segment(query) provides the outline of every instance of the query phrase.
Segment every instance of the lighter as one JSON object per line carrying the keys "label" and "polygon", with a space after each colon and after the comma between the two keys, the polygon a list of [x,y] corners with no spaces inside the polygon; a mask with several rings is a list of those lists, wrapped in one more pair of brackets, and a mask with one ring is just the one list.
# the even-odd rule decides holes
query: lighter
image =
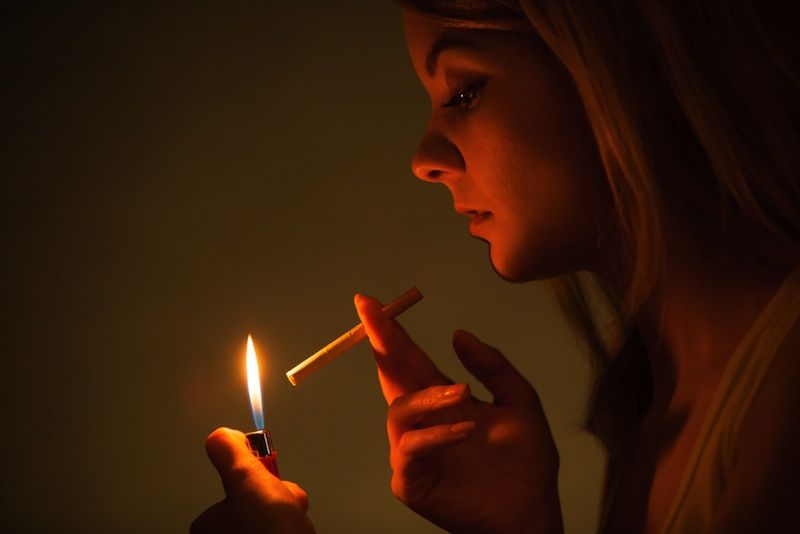
{"label": "lighter", "polygon": [[274,449],[269,431],[264,429],[264,422],[258,361],[251,336],[248,336],[246,352],[246,365],[249,394],[254,423],[257,430],[246,434],[247,441],[251,451],[272,474],[279,478],[279,473],[277,461],[277,453]]}
{"label": "lighter", "polygon": [[250,448],[253,453],[270,472],[277,477],[280,477],[277,461],[277,452],[272,445],[270,432],[266,430],[258,430],[256,431],[247,433],[246,437]]}

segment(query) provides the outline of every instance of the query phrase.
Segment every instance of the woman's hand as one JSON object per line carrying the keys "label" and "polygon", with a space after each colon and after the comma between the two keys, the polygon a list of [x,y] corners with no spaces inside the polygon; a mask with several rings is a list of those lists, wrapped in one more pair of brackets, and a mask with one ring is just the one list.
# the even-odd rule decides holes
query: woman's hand
{"label": "woman's hand", "polygon": [[226,496],[224,500],[205,510],[191,525],[191,534],[216,533],[264,533],[269,532],[292,533],[314,533],[314,528],[305,513],[308,507],[307,493],[294,483],[280,480],[269,472],[251,452],[242,433],[231,429],[219,428],[207,438],[206,447],[209,458],[220,475]]}
{"label": "woman's hand", "polygon": [[357,294],[356,307],[368,333],[378,367],[379,378],[384,395],[389,405],[388,430],[393,493],[414,511],[450,532],[559,532],[563,530],[557,489],[558,455],[536,392],[499,351],[483,343],[470,333],[457,330],[452,344],[463,365],[494,395],[494,402],[488,403],[471,396],[467,384],[454,384],[441,373],[398,323],[384,314],[380,302]]}

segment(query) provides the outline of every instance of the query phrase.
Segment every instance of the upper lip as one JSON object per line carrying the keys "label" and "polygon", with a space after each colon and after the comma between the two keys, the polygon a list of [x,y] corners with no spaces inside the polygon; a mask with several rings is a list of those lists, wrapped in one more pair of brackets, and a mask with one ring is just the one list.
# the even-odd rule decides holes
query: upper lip
{"label": "upper lip", "polygon": [[456,212],[463,215],[467,216],[471,218],[484,214],[489,213],[488,211],[484,211],[480,210],[470,207],[456,204],[454,207]]}

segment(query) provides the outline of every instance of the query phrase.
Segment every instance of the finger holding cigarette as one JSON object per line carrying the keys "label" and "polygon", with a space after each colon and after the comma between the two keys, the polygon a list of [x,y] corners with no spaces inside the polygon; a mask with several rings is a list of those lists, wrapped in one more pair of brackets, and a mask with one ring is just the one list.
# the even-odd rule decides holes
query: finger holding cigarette
{"label": "finger holding cigarette", "polygon": [[372,346],[382,391],[386,400],[390,406],[397,397],[432,386],[449,384],[453,382],[439,370],[430,358],[416,343],[399,323],[393,320],[382,311],[382,305],[375,298],[360,296],[356,300],[356,307],[363,322],[370,342]]}
{"label": "finger holding cigarette", "polygon": [[[362,341],[367,337],[363,322],[360,323],[302,362],[286,373],[288,380],[295,386],[307,377],[346,352]],[[418,288],[413,287],[385,306],[383,310],[387,315],[394,318],[424,298]]]}

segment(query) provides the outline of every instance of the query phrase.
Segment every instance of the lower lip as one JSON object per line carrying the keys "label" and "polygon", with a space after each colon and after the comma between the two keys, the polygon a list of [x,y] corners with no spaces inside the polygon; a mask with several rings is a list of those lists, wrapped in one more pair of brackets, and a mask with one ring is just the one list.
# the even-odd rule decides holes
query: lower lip
{"label": "lower lip", "polygon": [[476,233],[477,229],[481,227],[487,220],[492,214],[488,212],[484,212],[477,215],[472,218],[469,225],[470,233],[474,235]]}

